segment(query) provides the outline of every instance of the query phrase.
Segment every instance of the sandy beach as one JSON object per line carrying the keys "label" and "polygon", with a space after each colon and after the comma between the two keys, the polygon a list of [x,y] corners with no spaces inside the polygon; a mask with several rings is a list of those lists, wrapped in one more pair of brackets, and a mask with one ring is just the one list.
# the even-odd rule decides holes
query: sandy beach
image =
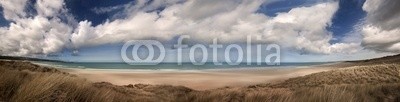
{"label": "sandy beach", "polygon": [[69,73],[74,74],[87,79],[94,82],[109,82],[118,85],[139,84],[166,85],[185,86],[194,89],[199,90],[203,90],[219,88],[228,86],[231,87],[239,87],[258,84],[265,83],[271,83],[283,81],[286,79],[305,75],[335,69],[330,66],[310,66],[304,67],[304,66],[300,68],[277,68],[269,69],[265,68],[247,69],[234,69],[212,70],[111,70],[89,69],[61,69],[61,70]]}

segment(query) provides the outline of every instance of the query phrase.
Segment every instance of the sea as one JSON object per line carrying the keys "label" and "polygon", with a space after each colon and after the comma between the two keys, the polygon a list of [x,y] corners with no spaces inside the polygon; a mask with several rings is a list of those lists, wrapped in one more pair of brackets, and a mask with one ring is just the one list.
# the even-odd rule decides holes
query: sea
{"label": "sea", "polygon": [[208,62],[203,65],[195,65],[191,63],[181,63],[183,64],[179,65],[176,63],[162,63],[155,65],[130,65],[126,63],[122,62],[60,62],[38,61],[34,61],[33,63],[45,66],[60,68],[84,69],[129,69],[150,70],[169,70],[167,69],[176,70],[199,70],[220,69],[244,69],[275,68],[298,68],[310,66],[327,64],[336,63],[334,62],[307,62],[285,63],[281,63],[278,65],[269,65],[265,64],[259,65],[257,63],[253,63],[249,65],[246,63],[242,63],[238,65],[230,65],[226,63],[222,63],[222,65],[216,65],[212,62]]}

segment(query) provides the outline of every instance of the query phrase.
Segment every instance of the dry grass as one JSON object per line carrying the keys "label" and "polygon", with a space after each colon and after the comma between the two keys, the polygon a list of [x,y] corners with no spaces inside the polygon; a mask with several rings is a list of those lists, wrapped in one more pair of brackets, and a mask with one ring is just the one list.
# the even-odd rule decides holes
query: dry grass
{"label": "dry grass", "polygon": [[184,98],[183,101],[206,102],[271,102],[271,101],[275,102],[279,101],[286,102],[356,102],[366,102],[387,101],[391,102],[400,101],[400,76],[399,74],[400,66],[393,64],[383,64],[385,65],[365,66],[357,66],[348,68],[344,68],[330,71],[312,74],[287,80],[281,83],[271,84],[265,84],[255,85],[243,88],[226,88],[193,93]]}
{"label": "dry grass", "polygon": [[366,102],[387,101],[399,101],[400,93],[399,95],[400,88],[400,84],[382,84],[378,85],[366,84],[353,84],[349,85],[333,85],[318,87],[306,87],[295,89],[294,90],[294,94],[290,98],[291,101],[318,102]]}
{"label": "dry grass", "polygon": [[0,70],[0,84],[1,100],[8,101],[24,102],[39,101],[59,101],[63,102],[78,101],[94,101],[98,102],[121,101],[126,101],[131,100],[127,97],[123,97],[124,95],[113,91],[113,90],[102,88],[98,88],[94,87],[83,79],[76,77],[64,74],[50,73],[43,73],[23,71],[9,70]]}
{"label": "dry grass", "polygon": [[186,102],[244,102],[262,102],[281,101],[285,101],[291,94],[292,96],[292,91],[286,88],[220,88],[222,89],[208,90],[209,91],[194,92],[189,94],[184,97],[180,98],[179,101]]}
{"label": "dry grass", "polygon": [[245,87],[229,87],[203,91],[197,91],[181,86],[157,85],[136,84],[136,85],[117,86],[106,82],[94,83],[88,81],[70,74],[61,72],[55,69],[35,65],[28,62],[10,61],[0,61],[0,101],[13,101],[17,102],[36,101],[46,101],[69,102],[74,101],[107,102],[113,101],[122,102],[136,101],[145,102],[171,102],[175,101],[180,102],[272,102],[346,102],[373,102],[377,101],[396,102],[400,101],[400,76],[399,74],[400,66],[395,64],[388,64],[368,66],[357,66],[312,74],[287,80],[281,83],[256,85]]}
{"label": "dry grass", "polygon": [[33,69],[21,68],[29,66],[32,63],[20,62],[22,63],[14,62],[9,62],[17,65],[10,66],[3,63],[10,63],[1,61],[0,70],[0,101],[26,102],[37,101],[50,102],[48,101],[67,102],[75,101],[82,102],[110,102],[114,101],[118,102],[143,101],[147,102],[172,101],[176,99],[176,98],[192,91],[194,91],[185,87],[162,85],[146,85],[142,84],[122,86],[113,85],[105,82],[93,83],[81,78],[65,73],[63,73],[55,69],[48,70],[41,67],[34,67]]}
{"label": "dry grass", "polygon": [[192,93],[179,101],[186,102],[375,102],[379,101],[392,102],[396,102],[400,101],[400,84],[382,84],[378,85],[364,84],[354,84],[352,85],[333,85],[317,87],[301,87],[293,89],[291,88],[242,88],[228,89],[214,90]]}
{"label": "dry grass", "polygon": [[355,66],[347,68],[343,68],[330,71],[323,72],[317,73],[312,74],[301,77],[292,78],[285,81],[281,83],[274,85],[274,87],[302,87],[306,86],[311,87],[326,85],[350,84],[372,84],[395,83],[399,83],[400,81],[400,66],[395,64],[382,64],[382,65],[360,66]]}

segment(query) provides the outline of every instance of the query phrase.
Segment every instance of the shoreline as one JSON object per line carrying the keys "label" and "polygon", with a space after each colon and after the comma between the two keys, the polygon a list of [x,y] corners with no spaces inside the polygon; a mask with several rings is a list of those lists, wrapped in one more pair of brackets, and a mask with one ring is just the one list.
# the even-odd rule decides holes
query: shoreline
{"label": "shoreline", "polygon": [[77,75],[77,76],[85,78],[90,81],[95,82],[109,82],[116,85],[141,84],[162,85],[166,85],[183,86],[197,90],[206,90],[227,87],[243,87],[251,85],[267,83],[272,83],[281,82],[290,78],[297,77],[319,72],[332,70],[337,68],[331,65],[322,65],[302,66],[294,68],[294,66],[290,67],[281,68],[253,68],[245,69],[247,68],[233,69],[218,69],[196,70],[141,70],[119,69],[91,69],[57,68],[58,69],[65,72]]}
{"label": "shoreline", "polygon": [[64,70],[83,70],[102,71],[110,71],[127,72],[125,71],[132,72],[130,71],[137,72],[146,72],[163,71],[167,72],[170,71],[189,72],[196,71],[194,72],[205,71],[229,71],[240,70],[238,71],[245,70],[268,70],[287,69],[297,69],[308,68],[327,67],[339,67],[336,65],[343,65],[346,63],[344,62],[322,62],[323,64],[306,65],[296,66],[297,65],[289,66],[285,66],[279,65],[269,66],[249,67],[228,68],[217,68],[197,69],[149,69],[141,69],[113,68],[101,68],[81,67],[71,67],[48,64],[44,64],[39,62],[32,61],[28,61],[34,64],[42,66],[51,67]]}

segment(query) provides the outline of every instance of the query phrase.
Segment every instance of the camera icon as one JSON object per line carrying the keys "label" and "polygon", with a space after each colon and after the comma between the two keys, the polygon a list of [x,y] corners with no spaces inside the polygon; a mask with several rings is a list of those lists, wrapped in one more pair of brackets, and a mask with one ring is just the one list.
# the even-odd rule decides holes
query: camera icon
{"label": "camera icon", "polygon": [[[151,40],[129,40],[131,41],[127,41],[122,47],[121,52],[121,56],[124,62],[130,65],[156,65],[160,63],[164,60],[165,56],[165,49],[163,45],[159,41]],[[140,58],[138,54],[139,49],[142,45],[143,46],[148,50],[148,56],[145,58]],[[159,55],[156,59],[155,56],[155,52],[154,47],[157,47],[159,50]],[[128,48],[132,47],[130,46],[133,46],[132,51],[132,57],[128,56]]]}

